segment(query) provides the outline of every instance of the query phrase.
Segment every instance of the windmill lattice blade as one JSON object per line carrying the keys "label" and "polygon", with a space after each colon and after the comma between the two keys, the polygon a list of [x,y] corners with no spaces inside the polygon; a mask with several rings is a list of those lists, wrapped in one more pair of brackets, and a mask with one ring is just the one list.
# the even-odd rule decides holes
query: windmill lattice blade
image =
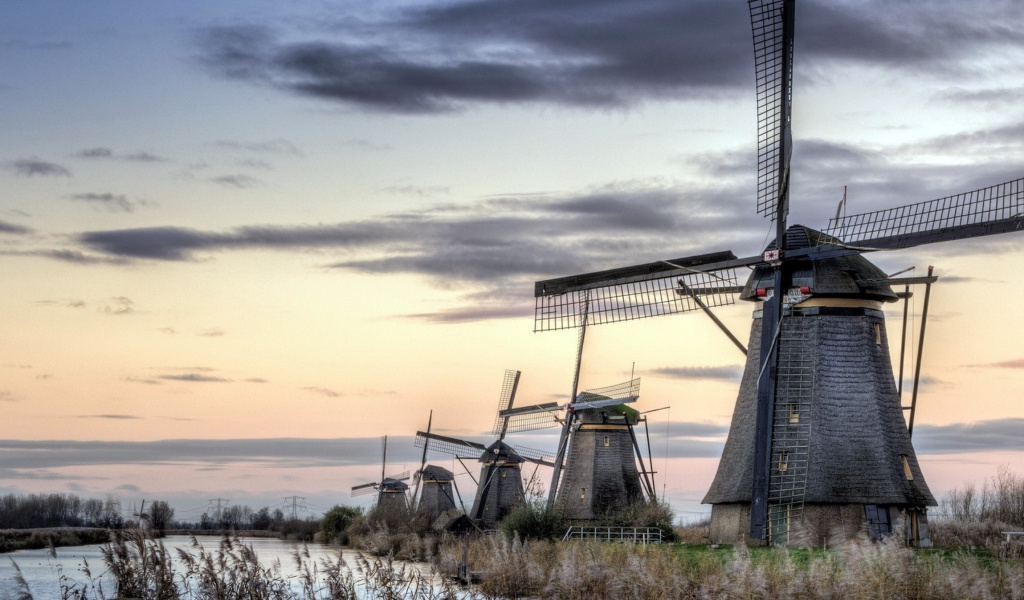
{"label": "windmill lattice blade", "polygon": [[639,396],[640,378],[635,378],[628,381],[600,388],[596,388],[582,392],[577,396],[576,403],[594,403],[610,399],[618,399],[624,402],[628,402],[635,401]]}
{"label": "windmill lattice blade", "polygon": [[[734,261],[727,267],[695,272],[669,267],[658,274],[614,280],[599,286],[588,285],[585,289],[572,289],[563,293],[554,294],[538,289],[535,310],[535,331],[548,331],[580,327],[585,305],[589,294],[588,326],[700,310],[699,306],[689,294],[680,290],[680,281],[699,295],[706,305],[713,307],[733,304],[735,294],[742,289],[738,284]],[[538,282],[538,287],[547,282]]]}
{"label": "windmill lattice blade", "polygon": [[378,491],[379,483],[374,482],[353,487],[351,493],[353,497],[369,495]]}
{"label": "windmill lattice blade", "polygon": [[782,188],[785,184],[782,167],[783,160],[788,162],[788,151],[785,134],[787,109],[792,87],[792,70],[786,64],[784,0],[750,0],[749,7],[753,31],[754,46],[758,121],[758,166],[757,213],[775,220]]}
{"label": "windmill lattice blade", "polygon": [[843,243],[873,249],[901,248],[936,242],[997,234],[1024,229],[1024,177],[1009,182],[947,197],[883,210],[831,219],[825,232],[841,239]]}
{"label": "windmill lattice blade", "polygon": [[501,412],[508,409],[512,400],[512,392],[515,386],[516,379],[521,373],[515,370],[506,370],[499,400],[498,409],[492,431],[493,435],[500,435],[504,424],[504,420],[500,415]]}
{"label": "windmill lattice blade", "polygon": [[456,456],[462,458],[478,458],[487,447],[483,444],[436,434],[417,431],[415,442],[415,447],[423,447],[429,439],[429,450]]}
{"label": "windmill lattice blade", "polygon": [[392,475],[388,475],[385,479],[387,480],[400,481],[404,481],[410,479],[410,471],[406,470],[400,473]]}
{"label": "windmill lattice blade", "polygon": [[509,417],[507,432],[512,433],[540,430],[560,426],[562,423],[555,412],[539,412],[541,413],[522,414]]}
{"label": "windmill lattice blade", "polygon": [[531,462],[543,464],[549,466],[554,466],[551,462],[551,452],[547,452],[519,445],[511,445],[512,449],[523,458]]}

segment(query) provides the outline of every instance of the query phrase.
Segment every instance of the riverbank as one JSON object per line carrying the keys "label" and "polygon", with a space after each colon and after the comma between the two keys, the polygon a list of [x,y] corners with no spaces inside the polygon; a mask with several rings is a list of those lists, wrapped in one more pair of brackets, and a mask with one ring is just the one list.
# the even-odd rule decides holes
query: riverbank
{"label": "riverbank", "polygon": [[109,530],[101,528],[68,528],[19,529],[0,530],[0,554],[19,550],[88,545],[104,543],[109,539]]}

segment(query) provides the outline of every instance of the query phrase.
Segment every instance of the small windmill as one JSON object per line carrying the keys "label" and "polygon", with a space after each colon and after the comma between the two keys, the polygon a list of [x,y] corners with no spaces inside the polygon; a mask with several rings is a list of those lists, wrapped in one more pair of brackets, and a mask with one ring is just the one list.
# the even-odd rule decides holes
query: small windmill
{"label": "small windmill", "polygon": [[[475,458],[482,463],[479,480],[474,479],[478,486],[473,506],[468,515],[471,519],[492,528],[517,504],[524,499],[521,468],[524,463],[538,465],[553,466],[551,462],[545,459],[543,452],[523,447],[507,444],[504,440],[507,430],[507,418],[498,418],[497,440],[488,445],[458,438],[420,431],[416,435],[416,446],[455,456],[469,473],[470,471],[462,459]],[[520,371],[506,370],[499,402],[499,412],[510,407],[515,397],[520,376]]]}
{"label": "small windmill", "polygon": [[[454,484],[454,477],[452,472],[439,466],[427,464],[427,455],[430,444],[428,439],[422,444],[423,450],[420,467],[414,475],[413,507],[415,512],[424,516],[432,523],[440,515],[456,508]],[[426,434],[430,436],[432,423],[432,410],[429,415]]]}
{"label": "small windmill", "polygon": [[566,518],[588,520],[602,517],[635,501],[655,497],[651,470],[647,469],[634,429],[641,419],[639,412],[627,406],[639,398],[640,378],[635,378],[619,384],[581,392],[568,404],[549,403],[499,410],[498,420],[507,420],[507,429],[511,432],[533,431],[558,426],[562,427],[548,504],[564,507]]}
{"label": "small windmill", "polygon": [[[710,308],[734,303],[735,295],[756,303],[748,350],[730,333],[730,337],[747,355],[747,362],[722,460],[705,502],[712,504],[712,539],[729,542],[745,536],[790,545],[852,535],[859,530],[890,532],[897,513],[905,515],[909,542],[928,546],[927,507],[936,505],[920,471],[892,373],[881,303],[898,299],[891,285],[935,282],[935,277],[889,278],[860,254],[1021,230],[1024,226],[1024,178],[944,198],[859,215],[835,215],[823,233],[803,226],[787,227],[792,142],[791,123],[795,0],[749,0],[754,44],[758,117],[757,212],[775,223],[775,239],[761,254],[739,259],[731,250],[536,282],[535,331],[580,328],[579,357],[586,326],[700,310],[712,316]],[[738,286],[737,268],[753,269],[745,286]]]}
{"label": "small windmill", "polygon": [[408,471],[396,475],[386,476],[387,436],[382,437],[382,465],[381,476],[379,480],[362,484],[352,487],[351,492],[352,496],[362,496],[377,492],[378,496],[376,505],[378,509],[395,507],[406,508],[406,493],[409,487],[405,482],[409,479]]}

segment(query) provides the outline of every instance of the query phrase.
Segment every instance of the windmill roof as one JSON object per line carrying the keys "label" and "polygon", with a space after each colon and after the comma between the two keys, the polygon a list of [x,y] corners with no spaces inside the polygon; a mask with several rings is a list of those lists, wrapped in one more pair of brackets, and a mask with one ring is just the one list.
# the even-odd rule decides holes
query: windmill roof
{"label": "windmill roof", "polygon": [[437,480],[438,481],[450,481],[453,477],[452,471],[436,465],[427,465],[422,471],[422,479],[425,481]]}
{"label": "windmill roof", "polygon": [[507,463],[523,463],[527,461],[510,446],[501,440],[497,440],[488,447],[479,458],[479,462],[488,462],[496,460],[502,460]]}
{"label": "windmill roof", "polygon": [[403,481],[394,478],[386,477],[383,481],[381,486],[382,490],[393,491],[403,491],[407,490],[409,486]]}
{"label": "windmill roof", "polygon": [[[882,301],[894,301],[898,298],[887,283],[866,283],[871,280],[885,280],[887,275],[860,254],[853,254],[816,260],[800,259],[791,262],[791,281],[785,283],[784,288],[808,286],[814,296],[855,298]],[[791,250],[807,248],[825,244],[842,244],[840,239],[801,225],[794,225],[786,230],[786,248]],[[756,290],[760,288],[772,288],[774,284],[773,267],[759,264],[752,272],[740,296],[744,300],[758,300]],[[771,250],[777,248],[774,239],[765,250]]]}
{"label": "windmill roof", "polygon": [[[603,423],[607,422],[634,425],[638,422],[639,415],[638,411],[625,404],[614,405],[597,408],[580,409],[576,411],[577,418],[583,423]],[[601,398],[591,398],[592,401]]]}

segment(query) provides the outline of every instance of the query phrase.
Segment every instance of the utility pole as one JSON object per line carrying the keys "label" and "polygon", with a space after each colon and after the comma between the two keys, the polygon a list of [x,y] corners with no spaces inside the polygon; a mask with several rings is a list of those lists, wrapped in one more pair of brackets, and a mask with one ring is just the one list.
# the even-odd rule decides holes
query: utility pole
{"label": "utility pole", "polygon": [[216,498],[214,499],[209,499],[208,501],[211,505],[216,502],[216,506],[214,509],[214,513],[213,518],[216,522],[220,522],[223,512],[222,502],[224,506],[230,501],[228,499],[220,498]]}
{"label": "utility pole", "polygon": [[305,501],[305,497],[292,496],[290,497],[285,497],[284,499],[286,503],[291,503],[291,520],[298,520],[298,510],[306,511]]}

